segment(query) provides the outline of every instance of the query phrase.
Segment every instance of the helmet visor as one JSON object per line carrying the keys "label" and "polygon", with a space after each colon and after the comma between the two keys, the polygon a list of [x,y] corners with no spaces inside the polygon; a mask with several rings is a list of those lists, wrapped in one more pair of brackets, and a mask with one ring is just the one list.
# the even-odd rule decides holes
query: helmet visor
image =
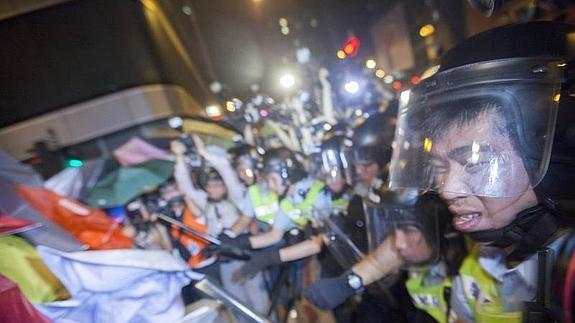
{"label": "helmet visor", "polygon": [[327,180],[336,180],[343,179],[348,185],[352,185],[352,170],[349,156],[345,151],[341,150],[329,149],[321,152],[321,160],[322,172]]}
{"label": "helmet visor", "polygon": [[[438,258],[439,252],[439,233],[438,226],[439,218],[447,214],[443,202],[436,196],[429,194],[419,197],[416,190],[399,190],[394,192],[389,191],[383,194],[380,206],[366,207],[366,223],[368,235],[368,241],[370,252],[375,252],[386,241],[401,260],[404,268],[410,268],[414,266],[421,266],[435,262]],[[443,217],[442,222],[447,219]],[[445,213],[440,213],[441,209]]]}
{"label": "helmet visor", "polygon": [[415,188],[423,190],[434,190],[442,193],[466,194],[491,197],[511,197],[520,195],[538,184],[544,175],[548,164],[553,137],[562,68],[561,62],[539,59],[506,59],[469,65],[437,74],[409,92],[402,92],[389,179],[390,189]]}

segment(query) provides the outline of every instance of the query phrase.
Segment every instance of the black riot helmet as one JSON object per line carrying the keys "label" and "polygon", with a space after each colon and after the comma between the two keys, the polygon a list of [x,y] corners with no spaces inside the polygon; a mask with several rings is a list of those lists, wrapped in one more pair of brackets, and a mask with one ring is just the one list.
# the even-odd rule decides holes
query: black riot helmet
{"label": "black riot helmet", "polygon": [[353,157],[354,161],[375,161],[383,170],[388,163],[391,156],[391,146],[395,130],[396,118],[393,114],[387,113],[378,113],[370,116],[361,123],[353,128],[353,135],[352,139],[353,143]]}
{"label": "black riot helmet", "polygon": [[386,191],[381,193],[381,199],[377,204],[366,201],[365,206],[369,250],[375,250],[388,238],[403,259],[405,268],[411,268],[434,264],[440,259],[446,261],[450,273],[457,272],[461,260],[465,253],[462,238],[454,232],[451,223],[451,216],[446,205],[437,194],[431,192],[420,195],[418,190],[410,189],[406,190]]}
{"label": "black riot helmet", "polygon": [[[436,174],[441,171],[430,161],[434,150],[438,149],[437,140],[442,138],[455,126],[468,126],[480,118],[489,119],[489,127],[509,138],[512,148],[503,149],[500,143],[477,137],[466,158],[466,171],[480,170],[481,176],[475,176],[469,187],[470,192],[479,196],[502,197],[516,196],[533,187],[544,192],[546,196],[572,194],[575,182],[575,112],[572,98],[574,74],[573,62],[575,45],[575,27],[564,23],[538,21],[497,28],[472,37],[448,51],[441,60],[438,71],[432,76],[401,95],[398,127],[390,175],[390,188],[419,188],[427,190],[443,184]],[[505,185],[509,174],[513,175],[517,168],[510,168],[514,154],[518,155],[528,175],[525,185]],[[444,186],[443,190],[452,189]]]}
{"label": "black riot helmet", "polygon": [[281,177],[284,185],[289,186],[303,179],[307,175],[302,165],[297,159],[295,154],[287,148],[282,147],[268,150],[264,156],[263,169],[264,174],[275,173],[279,174]]}
{"label": "black riot helmet", "polygon": [[257,171],[261,168],[262,158],[255,147],[244,143],[241,143],[228,149],[228,154],[232,161],[232,165],[238,172],[242,172],[239,175],[241,180],[248,186],[254,183],[256,179]]}

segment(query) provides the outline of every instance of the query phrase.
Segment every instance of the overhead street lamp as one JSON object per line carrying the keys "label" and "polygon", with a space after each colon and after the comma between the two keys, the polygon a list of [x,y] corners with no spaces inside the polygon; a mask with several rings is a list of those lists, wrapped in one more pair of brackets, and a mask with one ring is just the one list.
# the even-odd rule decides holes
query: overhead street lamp
{"label": "overhead street lamp", "polygon": [[279,80],[280,84],[283,88],[289,89],[295,85],[295,78],[292,74],[288,73],[286,73],[281,76]]}
{"label": "overhead street lamp", "polygon": [[351,94],[356,94],[359,90],[360,87],[358,82],[354,81],[349,81],[345,83],[344,86],[345,91]]}

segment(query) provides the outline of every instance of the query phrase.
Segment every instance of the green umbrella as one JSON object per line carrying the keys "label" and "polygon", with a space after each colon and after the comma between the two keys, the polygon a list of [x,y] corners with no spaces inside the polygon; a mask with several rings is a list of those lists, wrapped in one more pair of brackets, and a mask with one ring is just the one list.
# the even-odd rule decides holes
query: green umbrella
{"label": "green umbrella", "polygon": [[172,176],[175,162],[166,160],[153,159],[136,165],[124,166],[117,169],[98,182],[85,200],[88,205],[98,208],[109,208],[126,204],[141,194],[155,189],[166,180]]}

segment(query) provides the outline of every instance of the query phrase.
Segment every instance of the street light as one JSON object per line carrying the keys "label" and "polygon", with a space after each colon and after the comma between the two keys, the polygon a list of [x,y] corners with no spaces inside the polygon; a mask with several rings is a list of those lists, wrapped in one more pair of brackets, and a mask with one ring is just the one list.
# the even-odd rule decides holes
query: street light
{"label": "street light", "polygon": [[351,94],[356,94],[359,90],[359,86],[358,82],[354,81],[349,81],[345,83],[344,86],[345,91]]}
{"label": "street light", "polygon": [[424,38],[430,36],[434,33],[435,29],[433,25],[431,24],[427,24],[423,26],[422,26],[419,31],[419,35]]}
{"label": "street light", "polygon": [[220,120],[223,116],[223,112],[219,105],[210,105],[206,107],[206,113],[210,119],[217,121]]}
{"label": "street light", "polygon": [[289,73],[286,73],[281,76],[279,80],[281,86],[284,88],[288,89],[292,87],[295,83],[295,79],[293,75]]}
{"label": "street light", "polygon": [[367,68],[372,69],[376,67],[376,63],[375,60],[371,59],[368,59],[365,64]]}
{"label": "street light", "polygon": [[234,102],[232,101],[227,101],[226,104],[226,110],[230,112],[234,112],[236,111],[236,107]]}

